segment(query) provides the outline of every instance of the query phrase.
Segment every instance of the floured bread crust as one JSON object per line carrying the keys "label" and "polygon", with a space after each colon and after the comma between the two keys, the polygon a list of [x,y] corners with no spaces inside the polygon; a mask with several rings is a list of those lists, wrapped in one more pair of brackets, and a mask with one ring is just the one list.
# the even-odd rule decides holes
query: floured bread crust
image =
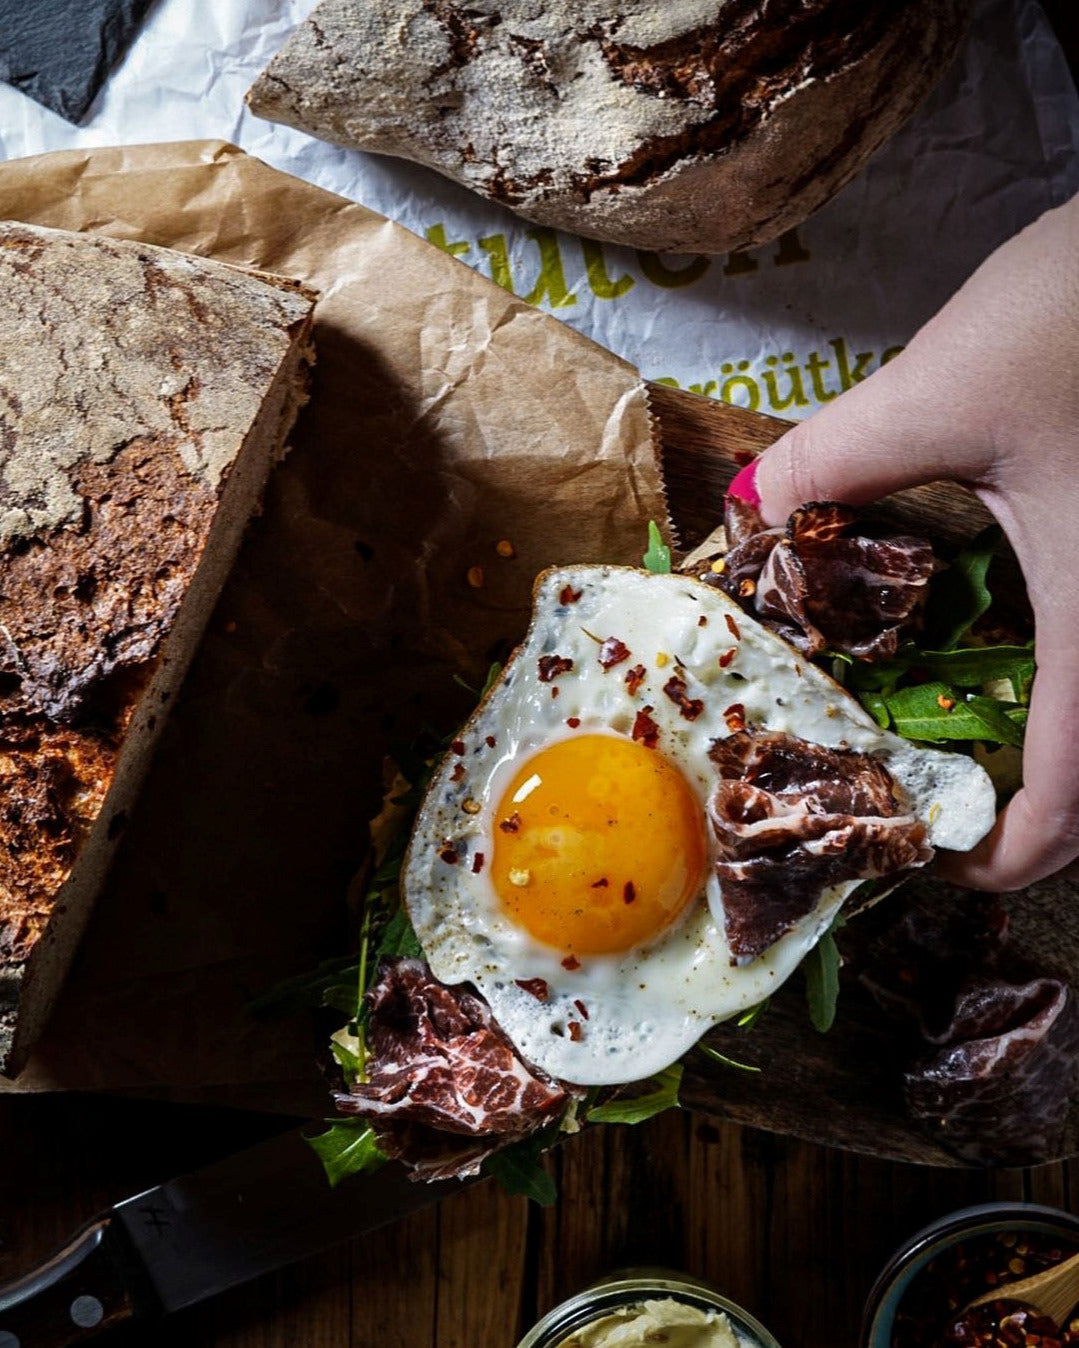
{"label": "floured bread crust", "polygon": [[0,1064],[15,1044],[23,1054],[51,1004],[122,826],[167,701],[183,673],[263,482],[303,397],[312,297],[294,284],[140,244],[11,223],[0,225],[0,710]]}
{"label": "floured bread crust", "polygon": [[969,13],[969,0],[703,0],[581,0],[475,0],[324,0],[254,85],[248,96],[253,111],[340,144],[414,159],[538,222],[646,249],[714,253],[765,241],[804,218],[847,180],[929,91],[956,51]]}

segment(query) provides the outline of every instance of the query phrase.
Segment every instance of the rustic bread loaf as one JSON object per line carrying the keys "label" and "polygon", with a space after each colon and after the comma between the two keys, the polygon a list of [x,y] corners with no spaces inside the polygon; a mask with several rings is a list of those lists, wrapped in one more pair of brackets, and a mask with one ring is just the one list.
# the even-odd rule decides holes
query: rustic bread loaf
{"label": "rustic bread loaf", "polygon": [[313,297],[292,283],[140,244],[9,223],[0,225],[0,1067],[17,1072],[48,1015],[89,914],[168,705],[196,645],[272,464],[305,394]]}
{"label": "rustic bread loaf", "polygon": [[540,223],[644,249],[711,253],[763,243],[804,219],[848,180],[921,101],[953,57],[963,32],[971,0],[547,0],[323,0],[256,82],[247,98],[254,112],[340,144],[416,160]]}

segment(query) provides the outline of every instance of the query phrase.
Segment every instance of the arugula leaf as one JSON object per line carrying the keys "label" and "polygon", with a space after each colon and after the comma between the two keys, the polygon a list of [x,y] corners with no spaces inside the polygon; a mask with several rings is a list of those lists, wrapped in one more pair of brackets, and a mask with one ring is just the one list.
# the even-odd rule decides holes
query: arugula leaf
{"label": "arugula leaf", "polygon": [[343,1120],[326,1120],[330,1126],[324,1133],[304,1138],[320,1158],[332,1188],[348,1176],[376,1169],[385,1162],[386,1158],[378,1147],[373,1130],[364,1121],[357,1119]]}
{"label": "arugula leaf", "polygon": [[709,1045],[700,1042],[697,1046],[705,1055],[725,1066],[752,1073],[758,1073],[762,1071],[761,1067],[741,1062],[721,1053]]}
{"label": "arugula leaf", "polygon": [[857,696],[865,709],[874,719],[881,729],[888,729],[891,723],[891,717],[886,699],[883,694],[877,691],[868,690],[859,692]]}
{"label": "arugula leaf", "polygon": [[348,1084],[360,1079],[363,1069],[358,1055],[336,1039],[331,1038],[330,1049],[335,1060],[342,1069]]}
{"label": "arugula leaf", "polygon": [[557,1189],[554,1179],[543,1166],[540,1159],[544,1149],[534,1138],[528,1138],[489,1154],[483,1162],[482,1171],[496,1180],[509,1195],[528,1197],[542,1207],[550,1207],[557,1200]]}
{"label": "arugula leaf", "polygon": [[765,997],[761,1002],[750,1008],[741,1015],[736,1023],[737,1027],[747,1031],[753,1028],[757,1022],[767,1009],[770,1003],[770,997]]}
{"label": "arugula leaf", "polygon": [[997,525],[992,525],[979,534],[945,571],[936,578],[930,589],[925,616],[925,630],[929,644],[942,652],[954,648],[961,638],[991,606],[991,596],[986,584],[986,576],[994,553],[1002,537],[1002,529]]}
{"label": "arugula leaf", "polygon": [[1023,746],[1023,728],[1008,716],[1009,704],[991,698],[969,695],[964,698],[944,683],[934,682],[900,689],[885,698],[896,732],[908,739],[929,741],[950,740],[975,740]]}
{"label": "arugula leaf", "polygon": [[644,567],[652,573],[661,574],[670,573],[672,569],[670,548],[664,544],[661,533],[655,521],[650,521],[648,526],[649,546],[642,559]]}
{"label": "arugula leaf", "polygon": [[291,1015],[318,1006],[335,1006],[338,991],[345,986],[352,988],[352,1010],[355,1004],[354,981],[358,968],[356,956],[347,956],[323,961],[312,971],[284,980],[252,1000],[246,1005],[246,1010],[257,1018],[273,1018]]}
{"label": "arugula leaf", "polygon": [[861,662],[850,672],[850,685],[858,691],[892,692],[901,680],[913,670],[919,675],[932,677],[961,688],[981,688],[987,684],[1007,679],[1021,699],[1026,698],[1035,670],[1034,652],[1032,646],[1009,646],[965,647],[947,651],[921,650],[907,643],[892,660],[869,665]]}
{"label": "arugula leaf", "polygon": [[378,961],[383,958],[398,956],[410,958],[423,958],[423,951],[406,911],[403,907],[396,910],[390,918],[382,932],[374,953],[373,966],[377,967]]}
{"label": "arugula leaf", "polygon": [[829,929],[815,946],[807,954],[803,963],[806,977],[806,993],[811,1023],[818,1032],[827,1034],[834,1022],[839,989],[838,975],[841,959],[833,934],[842,924],[842,917],[838,914]]}
{"label": "arugula leaf", "polygon": [[681,1064],[675,1064],[655,1075],[656,1088],[648,1093],[628,1099],[616,1099],[588,1111],[587,1120],[591,1123],[614,1123],[637,1124],[669,1108],[679,1106],[678,1094],[683,1070]]}

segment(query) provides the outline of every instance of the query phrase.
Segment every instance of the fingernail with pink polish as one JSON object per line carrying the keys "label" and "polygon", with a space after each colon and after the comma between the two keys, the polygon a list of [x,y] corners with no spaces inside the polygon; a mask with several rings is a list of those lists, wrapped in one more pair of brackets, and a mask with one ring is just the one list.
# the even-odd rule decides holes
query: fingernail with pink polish
{"label": "fingernail with pink polish", "polygon": [[754,459],[740,470],[731,482],[727,490],[728,494],[737,498],[756,508],[760,508],[761,498],[756,483],[756,476],[759,459]]}

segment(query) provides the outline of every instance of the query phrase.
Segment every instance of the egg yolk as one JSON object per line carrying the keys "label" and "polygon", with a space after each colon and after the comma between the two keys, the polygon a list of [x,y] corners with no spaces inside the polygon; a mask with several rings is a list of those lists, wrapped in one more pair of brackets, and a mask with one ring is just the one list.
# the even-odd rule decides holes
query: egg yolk
{"label": "egg yolk", "polygon": [[700,888],[705,857],[702,809],[682,773],[660,753],[637,742],[608,735],[583,734],[545,747],[520,767],[498,803],[493,823],[494,842],[490,873],[501,905],[511,920],[541,942],[574,954],[602,954],[627,951],[666,929]]}

